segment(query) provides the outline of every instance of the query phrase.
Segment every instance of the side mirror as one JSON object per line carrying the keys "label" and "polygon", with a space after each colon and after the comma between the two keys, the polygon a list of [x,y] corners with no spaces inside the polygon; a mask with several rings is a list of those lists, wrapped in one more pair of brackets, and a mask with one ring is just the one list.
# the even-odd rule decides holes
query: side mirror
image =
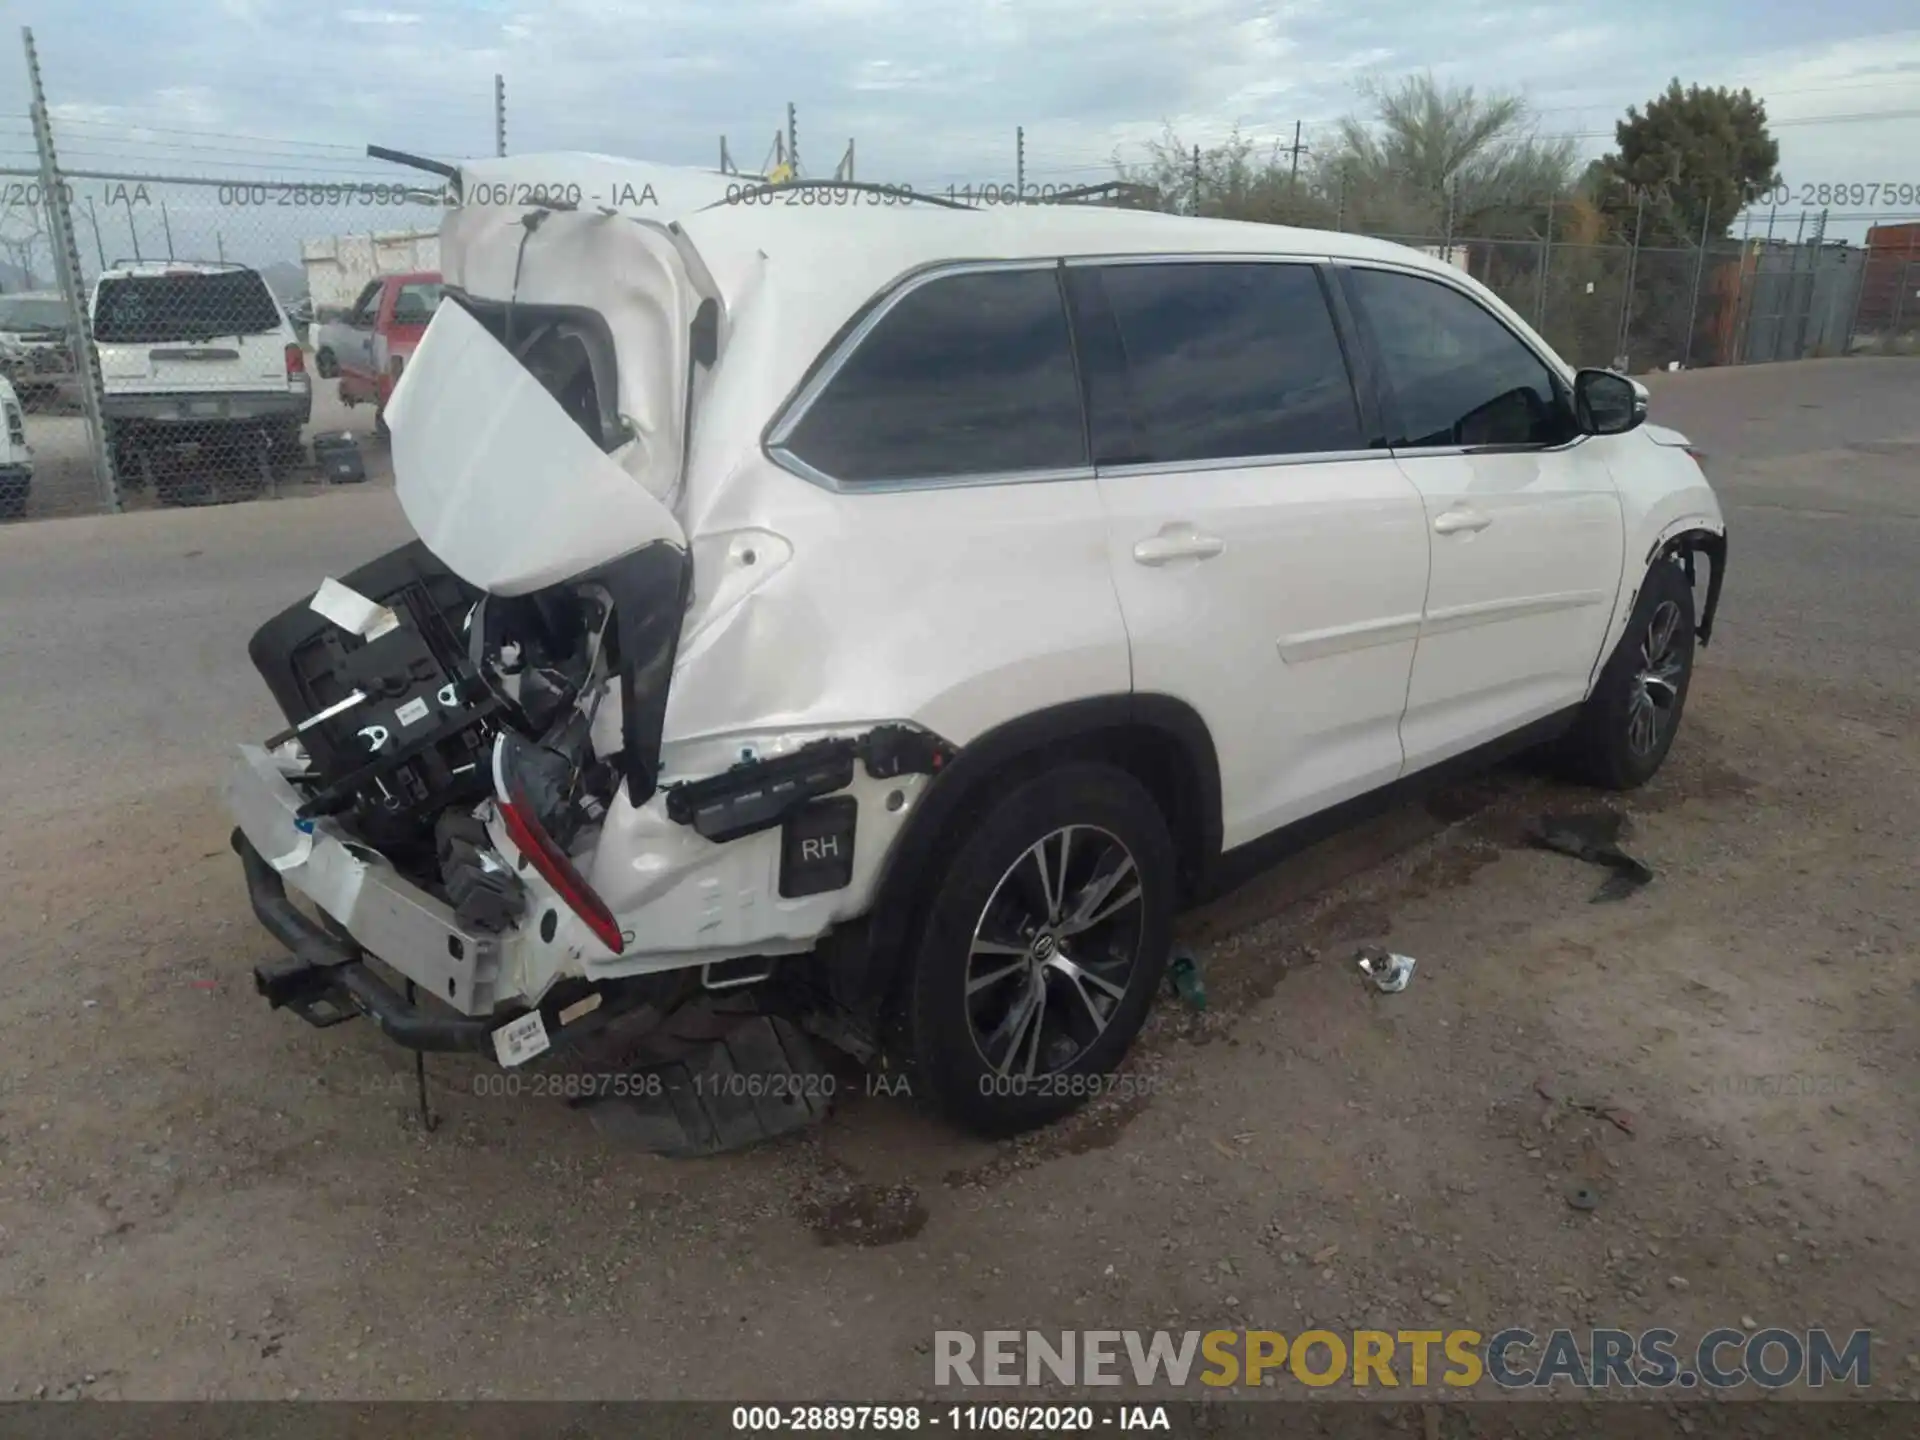
{"label": "side mirror", "polygon": [[1626,433],[1639,425],[1646,419],[1648,395],[1645,387],[1628,377],[1609,370],[1588,368],[1577,372],[1574,384],[1574,403],[1577,422],[1584,433],[1598,435]]}

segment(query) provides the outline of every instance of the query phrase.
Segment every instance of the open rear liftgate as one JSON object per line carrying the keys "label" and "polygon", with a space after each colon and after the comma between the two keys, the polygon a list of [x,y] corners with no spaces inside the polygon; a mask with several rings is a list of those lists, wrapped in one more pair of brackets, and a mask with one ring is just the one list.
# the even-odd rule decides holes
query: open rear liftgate
{"label": "open rear liftgate", "polygon": [[[540,1089],[590,1111],[603,1131],[667,1155],[705,1155],[764,1140],[824,1117],[837,1082],[802,1025],[860,1052],[844,1024],[821,1024],[822,997],[807,988],[770,983],[775,962],[758,958],[610,981],[561,980],[534,1010],[469,1016],[391,982],[342,926],[316,920],[289,899],[282,876],[238,828],[233,832],[256,917],[290,952],[254,967],[256,989],[272,1004],[324,1028],[365,1014],[391,1039],[415,1051],[420,1119],[431,1130],[424,1061],[427,1050],[496,1055],[501,1028],[536,1014],[554,1046],[535,1061],[545,1072]],[[463,635],[479,596],[416,541],[350,573],[262,626],[249,649],[291,725],[266,743],[270,751],[298,741],[308,767],[287,777],[305,796],[294,823],[309,835],[322,817],[351,815],[355,832],[406,871],[439,870],[439,897],[483,944],[518,921],[525,903],[513,871],[484,863],[448,824],[494,794],[490,754],[504,727],[499,703],[474,671]],[[859,763],[876,776],[935,772],[950,754],[939,741],[905,727],[883,726],[858,739],[828,740],[667,790],[669,816],[719,844],[775,826],[784,831],[780,892],[796,896],[845,884],[855,806],[841,791]],[[609,1029],[624,1016],[638,1037]],[[848,845],[822,844],[840,833]]]}

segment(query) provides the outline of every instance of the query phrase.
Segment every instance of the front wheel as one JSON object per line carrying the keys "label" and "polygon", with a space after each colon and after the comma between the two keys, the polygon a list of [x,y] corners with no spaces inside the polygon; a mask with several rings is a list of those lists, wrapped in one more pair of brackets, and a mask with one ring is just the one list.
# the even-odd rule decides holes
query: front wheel
{"label": "front wheel", "polygon": [[909,1078],[955,1121],[986,1135],[1012,1134],[1058,1118],[1101,1091],[1143,1024],[1167,962],[1175,897],[1175,848],[1165,820],[1146,788],[1125,771],[1103,764],[1072,764],[1044,773],[1013,788],[983,813],[937,875],[933,900],[916,948],[904,1003],[904,1062]]}
{"label": "front wheel", "polygon": [[1694,593],[1679,562],[1662,558],[1650,567],[1622,639],[1605,666],[1566,743],[1566,756],[1579,777],[1603,788],[1626,791],[1644,784],[1658,771],[1673,743],[1687,699],[1695,652]]}

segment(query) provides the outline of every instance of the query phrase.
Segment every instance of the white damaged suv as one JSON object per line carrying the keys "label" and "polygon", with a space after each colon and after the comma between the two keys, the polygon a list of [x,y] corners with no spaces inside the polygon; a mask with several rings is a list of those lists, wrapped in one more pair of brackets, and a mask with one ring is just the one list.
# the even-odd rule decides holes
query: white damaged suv
{"label": "white damaged suv", "polygon": [[1416,251],[1356,236],[1067,205],[969,211],[834,185],[844,203],[794,203],[799,186],[725,200],[669,223],[595,209],[458,209],[442,233],[446,296],[390,407],[397,488],[419,541],[332,582],[261,629],[251,651],[290,728],[242,751],[228,790],[255,911],[292,953],[255,971],[262,993],[319,1024],[365,1012],[401,1044],[529,1062],[620,1014],[665,1017],[701,991],[795,986],[903,1067],[915,1090],[976,1129],[1006,1132],[1060,1115],[1120,1063],[1161,987],[1175,910],[1243,871],[1444,769],[1549,740],[1595,784],[1638,786],[1668,753],[1723,582],[1722,511],[1684,437],[1645,421],[1646,391],[1616,373],[1573,370],[1485,287]]}

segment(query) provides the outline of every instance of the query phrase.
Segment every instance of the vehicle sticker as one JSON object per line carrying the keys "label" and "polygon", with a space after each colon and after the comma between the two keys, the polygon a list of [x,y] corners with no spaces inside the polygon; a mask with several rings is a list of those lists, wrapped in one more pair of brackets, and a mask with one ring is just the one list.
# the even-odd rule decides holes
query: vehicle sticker
{"label": "vehicle sticker", "polygon": [[310,603],[310,608],[335,624],[371,642],[399,627],[399,618],[391,608],[381,605],[329,576],[322,583]]}
{"label": "vehicle sticker", "polygon": [[395,709],[395,717],[402,726],[410,726],[427,718],[430,712],[430,707],[424,698],[416,697]]}
{"label": "vehicle sticker", "polygon": [[539,1010],[535,1010],[494,1030],[492,1036],[497,1057],[501,1065],[510,1067],[519,1065],[550,1049],[550,1040],[542,1017]]}

